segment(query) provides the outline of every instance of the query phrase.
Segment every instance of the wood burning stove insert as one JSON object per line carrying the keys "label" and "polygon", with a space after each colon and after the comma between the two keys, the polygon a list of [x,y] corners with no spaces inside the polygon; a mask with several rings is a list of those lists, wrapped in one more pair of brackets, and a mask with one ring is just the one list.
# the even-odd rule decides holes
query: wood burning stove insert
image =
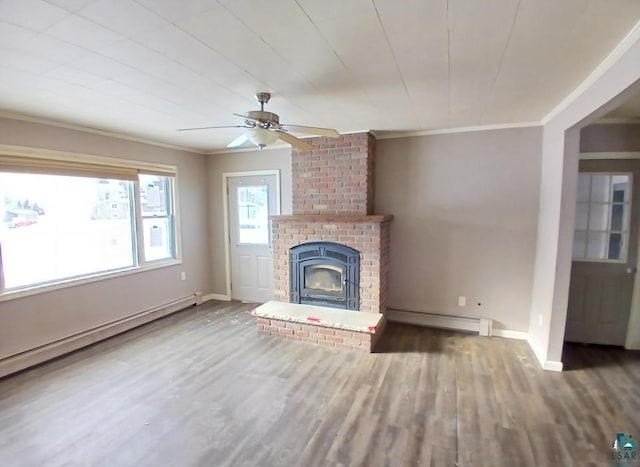
{"label": "wood burning stove insert", "polygon": [[360,255],[358,251],[344,245],[330,242],[311,242],[296,246],[290,249],[290,303],[310,304],[352,310],[359,310],[359,267]]}

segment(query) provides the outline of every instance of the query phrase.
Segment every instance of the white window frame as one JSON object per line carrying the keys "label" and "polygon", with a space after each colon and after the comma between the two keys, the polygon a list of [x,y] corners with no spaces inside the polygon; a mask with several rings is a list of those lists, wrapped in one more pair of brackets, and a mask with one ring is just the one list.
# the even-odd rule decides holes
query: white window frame
{"label": "white window frame", "polygon": [[[176,186],[176,181],[177,177],[168,177],[166,190],[169,194],[169,199],[167,205],[167,215],[144,215],[142,211],[140,187],[139,181],[134,186],[134,199],[138,201],[135,207],[136,226],[139,227],[136,232],[138,263],[153,264],[164,261],[168,261],[174,258],[178,255],[176,238],[177,234],[176,223],[177,214],[175,200],[175,195],[177,191]],[[172,228],[170,238],[173,243],[173,258],[164,258],[152,260],[147,260],[144,249],[144,242],[143,223],[144,219],[166,219],[170,219],[170,224]],[[140,173],[143,175],[149,173]]]}
{"label": "white window frame", "polygon": [[[176,166],[172,165],[83,154],[6,145],[0,145],[0,172],[18,172],[49,173],[53,175],[63,174],[68,167],[73,173],[86,172],[86,177],[99,176],[93,174],[112,173],[111,177],[118,179],[118,173],[123,174],[123,179],[132,181],[134,198],[133,239],[135,243],[134,254],[134,265],[104,272],[91,273],[76,277],[67,278],[6,291],[4,285],[1,251],[0,252],[0,302],[79,285],[182,264],[182,256],[178,194],[178,171]],[[169,186],[170,194],[169,207],[173,222],[173,232],[171,236],[173,243],[173,257],[146,262],[144,258],[144,243],[142,237],[142,216],[140,203],[139,174],[163,175],[169,177]],[[11,170],[10,167],[22,167],[26,170]]]}

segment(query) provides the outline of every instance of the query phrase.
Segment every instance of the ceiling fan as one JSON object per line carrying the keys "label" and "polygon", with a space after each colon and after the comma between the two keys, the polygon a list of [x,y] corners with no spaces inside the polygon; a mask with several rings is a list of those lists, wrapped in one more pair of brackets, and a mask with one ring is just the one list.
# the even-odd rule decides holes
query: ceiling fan
{"label": "ceiling fan", "polygon": [[280,139],[288,143],[296,149],[305,151],[312,149],[312,145],[290,134],[290,131],[333,138],[337,138],[341,135],[333,129],[285,124],[281,124],[278,115],[264,110],[264,105],[271,99],[271,94],[267,92],[259,92],[254,96],[260,105],[260,110],[249,111],[246,115],[233,113],[233,115],[244,119],[244,125],[218,126],[180,129],[177,131],[185,131],[227,128],[244,128],[248,130],[226,146],[230,148],[238,148],[249,141],[262,149]]}

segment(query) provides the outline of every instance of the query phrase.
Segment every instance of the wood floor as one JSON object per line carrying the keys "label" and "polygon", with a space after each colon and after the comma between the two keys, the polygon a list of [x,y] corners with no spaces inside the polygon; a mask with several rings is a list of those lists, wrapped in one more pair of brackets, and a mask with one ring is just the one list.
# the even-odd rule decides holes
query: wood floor
{"label": "wood floor", "polygon": [[542,372],[525,342],[389,324],[377,354],[352,353],[258,335],[247,304],[212,302],[171,316],[41,366],[0,380],[0,466],[241,466],[591,466],[611,465],[611,443],[619,431],[640,440],[640,352],[569,345],[565,361],[568,372]]}

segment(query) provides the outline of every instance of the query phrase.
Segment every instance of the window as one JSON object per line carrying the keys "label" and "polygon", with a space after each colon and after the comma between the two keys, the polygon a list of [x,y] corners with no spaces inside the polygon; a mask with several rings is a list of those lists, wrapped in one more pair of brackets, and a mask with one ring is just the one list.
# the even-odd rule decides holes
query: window
{"label": "window", "polygon": [[238,202],[239,236],[239,242],[242,244],[255,244],[268,245],[270,236],[269,225],[269,210],[268,185],[261,185],[259,186],[237,186]]}
{"label": "window", "polygon": [[174,259],[176,255],[173,198],[173,183],[175,170],[165,169],[154,174],[151,168],[140,169],[129,166],[105,165],[88,158],[89,162],[70,161],[0,155],[0,293],[9,292],[107,273],[144,267],[151,262]]}
{"label": "window", "polygon": [[583,173],[579,174],[573,250],[573,258],[578,260],[599,261],[626,261],[629,233],[629,222],[631,191],[631,174]]}
{"label": "window", "polygon": [[152,261],[173,257],[173,224],[172,206],[170,201],[171,183],[169,177],[156,175],[140,175],[140,193],[144,247],[144,256],[146,261]]}

